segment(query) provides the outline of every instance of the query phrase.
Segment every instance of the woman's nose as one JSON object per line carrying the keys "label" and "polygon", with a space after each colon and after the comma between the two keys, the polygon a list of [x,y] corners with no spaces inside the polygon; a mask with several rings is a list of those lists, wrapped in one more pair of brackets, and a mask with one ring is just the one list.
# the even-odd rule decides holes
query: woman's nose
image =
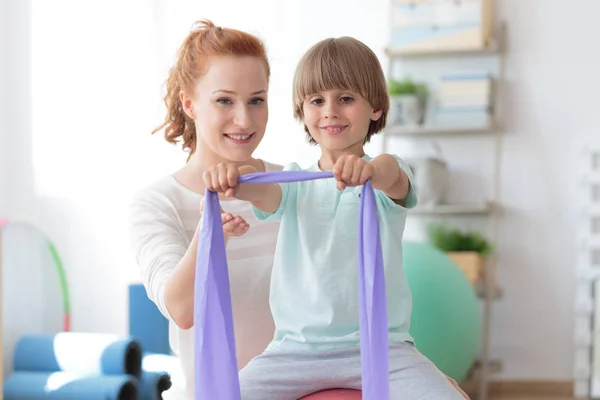
{"label": "woman's nose", "polygon": [[247,129],[251,126],[251,122],[250,113],[246,105],[238,105],[235,112],[234,119],[234,124],[238,126],[243,129]]}

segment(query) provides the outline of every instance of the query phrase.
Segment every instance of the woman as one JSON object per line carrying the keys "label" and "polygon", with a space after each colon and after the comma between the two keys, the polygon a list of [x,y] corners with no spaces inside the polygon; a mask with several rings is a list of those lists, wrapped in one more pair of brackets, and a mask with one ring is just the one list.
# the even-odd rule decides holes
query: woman
{"label": "woman", "polygon": [[[181,360],[186,383],[185,392],[190,400],[193,396],[193,306],[196,251],[198,244],[198,227],[201,213],[200,206],[205,188],[202,178],[203,172],[213,166],[228,163],[251,165],[260,171],[274,171],[283,168],[251,157],[264,135],[268,118],[267,98],[270,70],[264,46],[255,36],[235,30],[217,27],[209,21],[201,21],[190,33],[180,47],[178,58],[169,75],[165,102],[168,112],[164,122],[155,132],[164,129],[166,140],[172,143],[181,142],[183,149],[190,152],[188,162],[178,171],[161,179],[139,192],[134,201],[132,211],[132,244],[148,295],[170,322],[170,345]],[[249,203],[224,199],[222,218],[226,237],[239,368],[243,367],[252,357],[261,353],[272,338],[274,328],[268,304],[270,276],[279,224],[260,222],[254,217]]]}

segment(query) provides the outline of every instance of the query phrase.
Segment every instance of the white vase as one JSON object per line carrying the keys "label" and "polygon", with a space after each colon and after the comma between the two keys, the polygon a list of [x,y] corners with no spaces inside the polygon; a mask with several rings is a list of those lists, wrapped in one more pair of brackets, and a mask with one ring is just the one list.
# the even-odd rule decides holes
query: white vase
{"label": "white vase", "polygon": [[419,199],[419,206],[425,208],[430,208],[445,203],[445,198],[448,181],[448,168],[445,161],[437,157],[417,157],[406,159],[414,175],[414,182],[417,195]]}
{"label": "white vase", "polygon": [[391,125],[419,125],[421,122],[423,113],[420,98],[416,95],[394,95],[390,97],[390,109],[388,123]]}

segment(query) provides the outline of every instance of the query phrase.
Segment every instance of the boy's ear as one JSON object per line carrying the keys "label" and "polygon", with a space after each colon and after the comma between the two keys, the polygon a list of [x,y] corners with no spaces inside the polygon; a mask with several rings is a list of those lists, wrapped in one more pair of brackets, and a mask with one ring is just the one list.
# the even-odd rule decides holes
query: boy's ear
{"label": "boy's ear", "polygon": [[193,109],[192,99],[183,91],[185,90],[180,90],[179,95],[180,101],[182,105],[182,107],[187,116],[193,120],[197,119],[195,113]]}
{"label": "boy's ear", "polygon": [[382,109],[377,109],[379,110],[373,110],[371,116],[371,120],[376,121],[380,119],[382,115],[383,111]]}

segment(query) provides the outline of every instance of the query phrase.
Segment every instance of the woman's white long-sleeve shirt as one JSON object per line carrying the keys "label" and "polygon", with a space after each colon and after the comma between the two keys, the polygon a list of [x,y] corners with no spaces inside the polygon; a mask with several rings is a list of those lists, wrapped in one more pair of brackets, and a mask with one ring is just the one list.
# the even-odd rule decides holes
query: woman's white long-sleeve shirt
{"label": "woman's white long-sleeve shirt", "polygon": [[[149,298],[156,304],[163,315],[170,321],[169,330],[170,345],[174,353],[179,356],[186,383],[185,391],[191,400],[193,391],[193,329],[184,330],[178,327],[170,316],[165,303],[165,284],[188,249],[200,219],[200,205],[203,195],[191,191],[180,184],[172,175],[168,175],[138,192],[133,202],[131,212],[131,235],[133,251]],[[261,353],[273,337],[274,327],[269,305],[269,293],[270,279],[279,225],[275,222],[258,221],[254,215],[250,203],[237,200],[221,201],[222,209],[235,215],[240,215],[251,225],[245,236],[229,238],[226,248],[229,269],[238,364],[241,369],[252,357]],[[281,166],[265,162],[265,170],[270,171],[282,170]]]}

